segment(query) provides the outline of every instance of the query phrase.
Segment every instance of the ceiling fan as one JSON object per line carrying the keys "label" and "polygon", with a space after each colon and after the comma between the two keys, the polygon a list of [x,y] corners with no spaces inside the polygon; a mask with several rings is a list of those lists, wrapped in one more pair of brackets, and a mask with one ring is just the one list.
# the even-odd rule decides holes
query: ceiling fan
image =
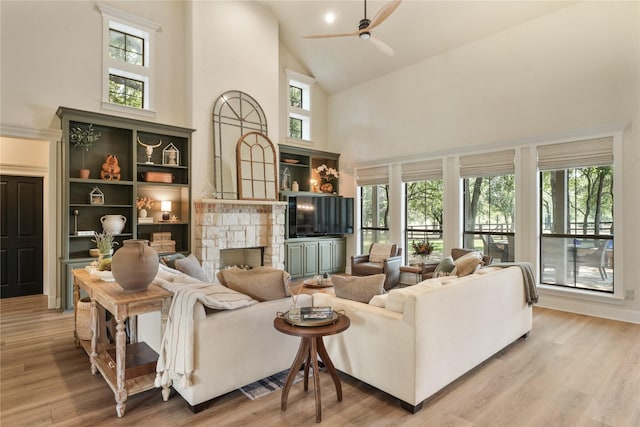
{"label": "ceiling fan", "polygon": [[367,16],[366,0],[364,0],[364,18],[359,21],[358,30],[348,33],[328,34],[324,34],[303,36],[303,38],[314,39],[353,36],[357,36],[361,39],[371,41],[379,50],[388,55],[394,56],[395,54],[392,48],[387,44],[371,34],[371,30],[378,26],[392,14],[402,1],[400,0],[393,0],[381,8],[373,18],[372,20],[368,19]]}

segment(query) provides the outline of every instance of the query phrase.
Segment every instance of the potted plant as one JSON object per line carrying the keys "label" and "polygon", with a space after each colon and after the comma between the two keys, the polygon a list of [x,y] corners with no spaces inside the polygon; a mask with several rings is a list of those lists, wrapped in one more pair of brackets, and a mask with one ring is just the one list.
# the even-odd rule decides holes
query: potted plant
{"label": "potted plant", "polygon": [[95,232],[93,241],[96,245],[100,253],[99,258],[99,270],[105,270],[106,264],[108,261],[109,266],[108,270],[110,270],[110,264],[111,256],[113,253],[113,246],[118,244],[118,242],[114,241],[114,237],[112,233],[108,232],[99,233]]}
{"label": "potted plant", "polygon": [[414,241],[411,243],[412,247],[412,255],[421,257],[423,264],[425,259],[427,259],[434,249],[433,245],[428,239],[420,241]]}
{"label": "potted plant", "polygon": [[85,161],[84,154],[91,148],[94,143],[98,142],[99,138],[101,134],[93,129],[93,124],[89,124],[86,129],[79,127],[74,127],[70,129],[70,142],[73,143],[73,148],[80,149],[82,154],[82,169],[80,169],[80,177],[85,179],[89,177],[89,170],[85,168]]}

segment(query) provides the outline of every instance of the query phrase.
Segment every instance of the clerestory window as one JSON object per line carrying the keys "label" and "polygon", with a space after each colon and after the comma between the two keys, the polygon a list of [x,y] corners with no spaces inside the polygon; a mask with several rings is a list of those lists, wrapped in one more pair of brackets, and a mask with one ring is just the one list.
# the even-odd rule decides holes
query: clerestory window
{"label": "clerestory window", "polygon": [[312,141],[311,131],[312,109],[312,90],[315,80],[309,77],[290,70],[286,70],[288,85],[288,91],[287,95],[288,105],[288,138],[299,140]]}

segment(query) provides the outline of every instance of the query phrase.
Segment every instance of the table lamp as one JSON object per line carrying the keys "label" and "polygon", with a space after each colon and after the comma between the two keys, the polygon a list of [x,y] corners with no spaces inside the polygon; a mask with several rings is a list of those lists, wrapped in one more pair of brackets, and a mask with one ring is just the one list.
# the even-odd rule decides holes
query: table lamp
{"label": "table lamp", "polygon": [[162,220],[166,220],[165,221],[170,219],[171,205],[171,201],[161,201],[161,211],[163,212],[162,216]]}

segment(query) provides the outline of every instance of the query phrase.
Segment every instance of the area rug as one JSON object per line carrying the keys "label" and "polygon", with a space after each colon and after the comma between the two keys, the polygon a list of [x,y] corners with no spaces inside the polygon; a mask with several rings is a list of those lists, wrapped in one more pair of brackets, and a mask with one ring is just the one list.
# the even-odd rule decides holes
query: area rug
{"label": "area rug", "polygon": [[[255,400],[267,395],[284,387],[289,370],[288,369],[278,373],[240,388],[239,390],[250,399]],[[302,380],[304,376],[304,371],[299,371],[293,381],[294,384]],[[312,375],[310,369],[310,376]]]}

